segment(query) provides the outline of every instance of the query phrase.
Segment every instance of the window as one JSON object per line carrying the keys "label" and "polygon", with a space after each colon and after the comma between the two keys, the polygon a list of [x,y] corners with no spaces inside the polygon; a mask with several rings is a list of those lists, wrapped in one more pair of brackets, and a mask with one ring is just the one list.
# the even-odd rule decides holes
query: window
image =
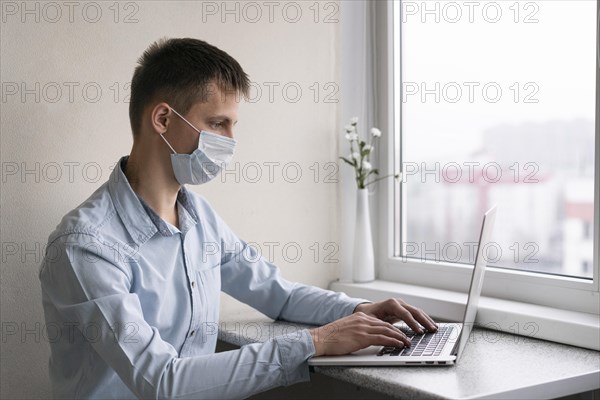
{"label": "window", "polygon": [[592,221],[585,221],[583,224],[583,239],[587,240],[592,238]]}
{"label": "window", "polygon": [[388,119],[396,132],[388,141],[387,172],[403,172],[402,183],[391,183],[382,193],[384,207],[379,219],[380,235],[387,238],[380,247],[380,278],[463,291],[473,257],[483,212],[494,203],[499,205],[493,245],[487,255],[488,270],[484,295],[598,314],[598,236],[593,227],[598,224],[598,168],[598,109],[597,90],[598,2],[590,0],[560,1],[457,2],[451,1],[393,1],[389,33],[389,76],[393,76],[394,87]]}

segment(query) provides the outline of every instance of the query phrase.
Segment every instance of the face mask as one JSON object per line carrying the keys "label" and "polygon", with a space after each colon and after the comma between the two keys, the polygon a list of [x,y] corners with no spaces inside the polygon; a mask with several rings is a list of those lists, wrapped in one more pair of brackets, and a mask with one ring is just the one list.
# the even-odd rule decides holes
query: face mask
{"label": "face mask", "polygon": [[160,136],[167,144],[172,151],[171,160],[174,173],[177,180],[181,185],[186,184],[192,184],[196,185],[205,183],[213,179],[220,172],[221,168],[229,163],[233,155],[236,142],[234,139],[229,138],[216,134],[204,131],[200,131],[176,111],[172,108],[170,109],[181,118],[197,132],[199,133],[199,148],[195,150],[192,154],[178,154],[168,142],[161,133]]}

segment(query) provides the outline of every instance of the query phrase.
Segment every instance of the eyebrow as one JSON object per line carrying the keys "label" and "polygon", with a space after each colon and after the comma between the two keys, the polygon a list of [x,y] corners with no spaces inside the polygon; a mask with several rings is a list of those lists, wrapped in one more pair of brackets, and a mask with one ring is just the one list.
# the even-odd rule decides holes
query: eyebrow
{"label": "eyebrow", "polygon": [[[221,120],[229,122],[231,122],[231,118],[225,115],[214,115],[207,118],[210,120]],[[236,120],[233,124],[235,125],[238,121]]]}

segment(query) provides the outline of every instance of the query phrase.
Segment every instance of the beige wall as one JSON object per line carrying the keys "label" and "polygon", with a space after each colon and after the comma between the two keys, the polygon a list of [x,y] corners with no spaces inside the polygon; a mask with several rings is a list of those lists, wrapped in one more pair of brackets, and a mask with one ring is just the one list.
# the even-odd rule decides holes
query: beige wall
{"label": "beige wall", "polygon": [[[47,237],[63,215],[86,198],[107,179],[117,158],[130,152],[131,141],[126,94],[136,59],[151,42],[162,36],[201,38],[234,55],[262,91],[263,96],[241,106],[236,134],[239,142],[232,169],[239,163],[240,174],[228,173],[224,181],[192,189],[206,196],[241,238],[263,244],[277,241],[272,259],[279,264],[286,278],[325,287],[337,276],[339,263],[324,263],[324,258],[333,248],[328,243],[338,244],[337,184],[325,182],[325,174],[333,170],[325,163],[337,160],[337,121],[339,93],[334,93],[338,79],[338,23],[323,22],[330,13],[339,20],[338,2],[322,2],[317,16],[312,2],[275,2],[271,18],[264,3],[258,2],[262,16],[255,22],[257,8],[244,8],[245,2],[228,2],[228,8],[239,7],[239,22],[235,22],[236,12],[222,16],[221,2],[166,1],[73,3],[2,2],[1,38],[1,156],[2,160],[1,221],[2,261],[1,277],[1,398],[49,397],[47,370],[49,348],[43,334],[44,322],[37,271]],[[242,309],[238,303],[226,298],[221,311],[234,312]],[[280,163],[269,182],[269,169],[263,162]],[[298,247],[303,253],[297,262],[286,261],[284,257],[293,258]],[[258,163],[262,176],[256,184],[246,180],[255,178]],[[300,166],[301,177],[297,183],[288,182],[295,179],[296,166]],[[303,95],[294,103],[295,87],[300,87]],[[300,5],[302,16],[295,22],[297,16],[295,5]],[[269,95],[269,84],[275,86],[272,99]],[[320,249],[315,263],[315,241]],[[320,173],[315,182],[315,162]],[[282,175],[285,164],[289,175]],[[288,254],[281,253],[287,243]],[[288,83],[288,92],[281,91]]]}

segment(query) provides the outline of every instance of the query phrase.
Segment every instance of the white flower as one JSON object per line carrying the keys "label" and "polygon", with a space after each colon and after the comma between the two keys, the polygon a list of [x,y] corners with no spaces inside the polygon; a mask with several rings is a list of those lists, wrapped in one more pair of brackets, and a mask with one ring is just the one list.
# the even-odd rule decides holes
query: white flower
{"label": "white flower", "polygon": [[378,129],[374,127],[372,129],[371,127],[370,133],[375,137],[380,137],[381,135],[381,131]]}
{"label": "white flower", "polygon": [[357,133],[346,133],[345,136],[346,139],[350,141],[353,141],[358,139],[358,137]]}
{"label": "white flower", "polygon": [[345,131],[348,133],[354,132],[355,131],[355,127],[352,125],[346,125],[345,127]]}
{"label": "white flower", "polygon": [[352,125],[356,125],[358,122],[358,117],[352,117],[351,119],[351,123]]}
{"label": "white flower", "polygon": [[373,150],[373,146],[371,145],[365,145],[364,148],[365,151],[371,152]]}
{"label": "white flower", "polygon": [[351,158],[358,160],[360,159],[360,156],[358,152],[354,152],[351,154]]}
{"label": "white flower", "polygon": [[363,161],[362,166],[363,169],[367,171],[371,170],[372,169],[372,165],[367,161]]}

